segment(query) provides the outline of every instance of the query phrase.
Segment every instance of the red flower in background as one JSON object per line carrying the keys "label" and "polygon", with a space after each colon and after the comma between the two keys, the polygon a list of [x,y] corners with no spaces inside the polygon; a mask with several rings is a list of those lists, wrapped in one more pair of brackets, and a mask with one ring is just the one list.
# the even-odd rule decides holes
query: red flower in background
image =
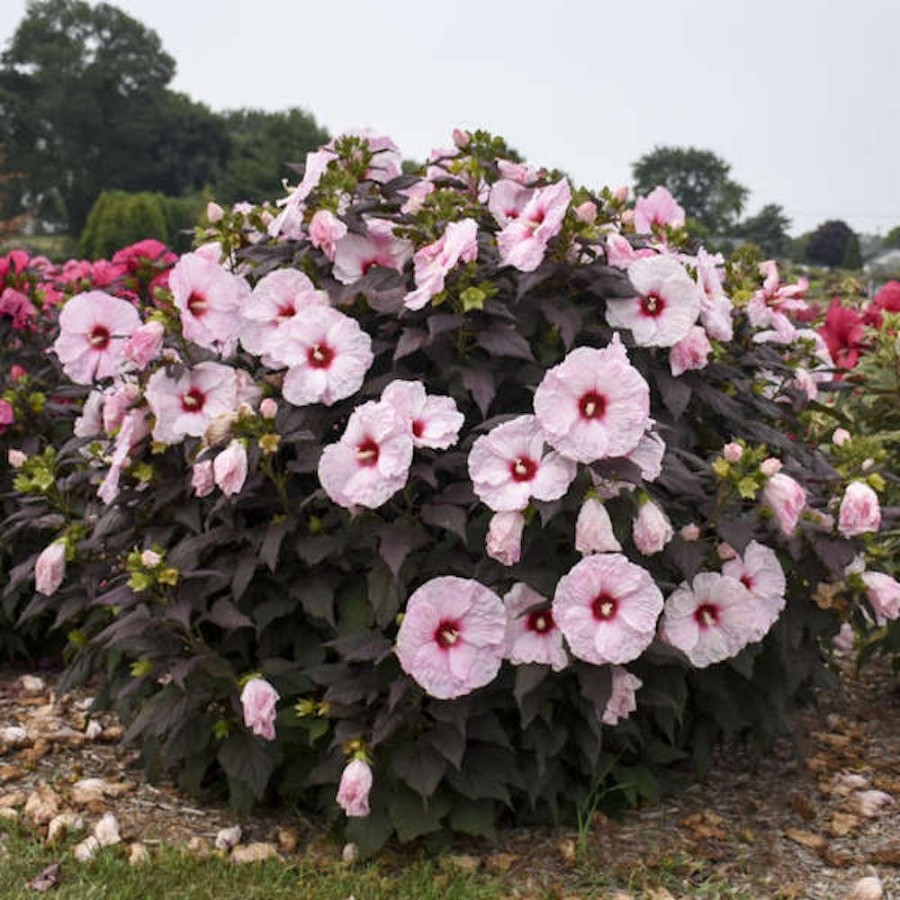
{"label": "red flower in background", "polygon": [[864,314],[865,324],[878,328],[882,325],[882,313],[886,311],[893,313],[900,312],[900,281],[893,280],[888,282],[878,291]]}
{"label": "red flower in background", "polygon": [[836,367],[850,370],[857,365],[860,353],[865,347],[863,340],[865,325],[863,317],[853,309],[843,306],[839,298],[835,297],[828,308],[824,325],[817,330],[825,341]]}

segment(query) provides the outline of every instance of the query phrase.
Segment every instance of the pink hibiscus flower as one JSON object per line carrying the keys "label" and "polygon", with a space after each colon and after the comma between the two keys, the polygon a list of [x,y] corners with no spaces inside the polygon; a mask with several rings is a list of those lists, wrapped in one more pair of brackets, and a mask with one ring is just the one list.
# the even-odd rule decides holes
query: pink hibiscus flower
{"label": "pink hibiscus flower", "polygon": [[114,375],[126,360],[125,349],[128,339],[141,323],[137,310],[129,302],[98,291],[91,291],[73,297],[64,305],[59,317],[60,333],[52,347],[63,366],[63,371],[74,382],[85,385]]}
{"label": "pink hibiscus flower", "polygon": [[727,342],[733,340],[732,302],[724,292],[719,267],[724,263],[721,254],[711,255],[701,247],[695,259],[684,260],[695,265],[697,272],[697,281],[702,290],[700,314],[700,319],[708,334],[715,339]]}
{"label": "pink hibiscus flower", "polygon": [[755,541],[751,541],[744,550],[743,556],[725,562],[722,568],[723,574],[739,581],[749,592],[754,601],[751,611],[754,615],[748,625],[753,635],[752,640],[761,640],[768,632],[780,615],[785,606],[786,579],[776,553],[770,548]]}
{"label": "pink hibiscus flower", "polygon": [[526,509],[531,497],[541,500],[554,500],[563,496],[577,473],[576,463],[554,452],[544,454],[544,434],[536,416],[521,416],[496,427],[475,441],[468,457],[468,469],[476,495],[490,508],[500,512]]}
{"label": "pink hibiscus flower", "polygon": [[642,436],[634,449],[625,454],[625,458],[639,466],[642,478],[645,482],[653,482],[659,477],[662,471],[662,465],[667,445],[659,434],[648,430]]}
{"label": "pink hibiscus flower", "polygon": [[319,462],[318,475],[323,488],[334,502],[346,508],[357,506],[377,508],[406,485],[413,456],[412,436],[406,420],[388,403],[371,401],[360,405],[354,410],[339,441],[326,447]]}
{"label": "pink hibiscus flower", "polygon": [[568,658],[563,645],[563,635],[554,621],[549,601],[524,583],[516,583],[503,599],[507,615],[504,655],[506,659],[514,665],[535,663],[551,666],[554,671],[560,671],[568,665]]}
{"label": "pink hibiscus flower", "polygon": [[607,264],[620,269],[626,269],[637,259],[647,258],[657,256],[656,251],[650,248],[634,248],[625,236],[614,232],[606,236],[606,250]]}
{"label": "pink hibiscus flower", "polygon": [[640,234],[652,233],[656,229],[667,226],[676,227],[682,227],[685,222],[685,212],[666,187],[658,186],[645,197],[638,197],[635,204],[634,217],[635,231]]}
{"label": "pink hibiscus flower", "polygon": [[245,685],[240,695],[244,724],[256,735],[270,741],[274,740],[276,736],[275,727],[275,720],[277,712],[277,703],[280,698],[278,693],[266,680],[259,678],[251,678]]}
{"label": "pink hibiscus flower", "polygon": [[10,287],[6,287],[0,295],[0,315],[10,317],[13,330],[21,330],[27,327],[37,316],[37,311],[27,295]]}
{"label": "pink hibiscus flower", "polygon": [[241,312],[250,293],[249,285],[243,278],[229,273],[215,262],[198,253],[189,253],[182,256],[170,273],[169,284],[175,305],[179,309],[184,337],[200,346],[214,351],[226,357],[233,354],[242,325]]}
{"label": "pink hibiscus flower", "polygon": [[535,393],[534,408],[549,444],[569,458],[587,463],[603,458],[622,456],[635,449],[650,424],[649,411],[649,385],[629,361],[625,349],[616,334],[611,344],[603,349],[580,347],[569,353],[563,362],[547,371]]}
{"label": "pink hibiscus flower", "polygon": [[536,191],[524,186],[516,180],[500,179],[492,186],[488,201],[488,209],[502,228],[519,218],[523,210]]}
{"label": "pink hibiscus flower", "polygon": [[110,466],[98,489],[98,495],[103,502],[108,505],[118,496],[120,479],[123,471],[130,463],[133,450],[150,432],[147,409],[142,408],[129,411],[124,417],[116,437],[114,448],[110,461]]}
{"label": "pink hibiscus flower", "polygon": [[345,767],[342,773],[336,796],[336,802],[343,810],[348,817],[366,818],[370,813],[369,797],[373,784],[373,774],[369,763],[361,758],[354,758]]}
{"label": "pink hibiscus flower", "polygon": [[393,224],[384,220],[368,220],[368,230],[366,236],[351,232],[336,242],[333,273],[335,278],[343,284],[353,284],[375,266],[380,266],[402,272],[404,266],[413,254],[413,245],[408,240],[395,238],[393,234]]}
{"label": "pink hibiscus flower", "polygon": [[414,446],[435,449],[447,449],[455,444],[464,421],[464,415],[460,413],[453,398],[445,396],[427,395],[423,383],[415,381],[394,380],[382,391],[381,400],[392,405],[409,424]]}
{"label": "pink hibiscus flower", "polygon": [[309,224],[309,239],[313,246],[322,250],[328,260],[334,262],[337,241],[346,235],[348,230],[346,224],[329,211],[323,209],[317,211],[313,216]]}
{"label": "pink hibiscus flower", "polygon": [[847,486],[839,508],[838,529],[845,537],[850,537],[877,531],[881,524],[881,509],[877,494],[869,485],[855,480]]}
{"label": "pink hibiscus flower", "polygon": [[571,190],[567,181],[564,177],[558,182],[543,189],[536,189],[517,217],[508,223],[497,235],[501,264],[512,266],[521,271],[529,272],[535,270],[543,259],[548,242],[559,232],[571,198]]}
{"label": "pink hibiscus flower", "polygon": [[467,263],[476,259],[478,254],[477,239],[477,224],[474,219],[468,218],[457,222],[451,222],[439,240],[419,249],[414,255],[414,270],[416,290],[407,294],[404,300],[404,307],[411,310],[421,309],[437,294],[444,290],[445,279],[450,270],[461,262]]}
{"label": "pink hibiscus flower", "polygon": [[583,504],[579,512],[576,522],[576,529],[575,546],[576,550],[584,555],[601,552],[619,552],[622,548],[614,533],[611,520],[605,506],[600,500],[589,498]]}
{"label": "pink hibiscus flower", "polygon": [[607,301],[606,317],[610,327],[630,329],[638,346],[671,346],[686,337],[691,327],[696,321],[700,311],[702,293],[685,269],[675,258],[668,256],[656,256],[651,258],[639,259],[630,264],[627,269],[628,277],[639,296],[626,299],[611,299]]}
{"label": "pink hibiscus flower", "polygon": [[686,371],[698,370],[705,367],[713,348],[703,327],[694,324],[688,331],[687,335],[672,346],[669,355],[670,368],[673,376],[678,377]]}
{"label": "pink hibiscus flower", "polygon": [[795,529],[798,523],[806,502],[806,491],[796,480],[777,470],[768,480],[763,490],[763,498],[768,507],[772,510],[779,525],[785,535],[791,535]]}
{"label": "pink hibiscus flower", "polygon": [[756,342],[769,342],[784,344],[793,342],[796,337],[796,329],[790,317],[808,311],[808,305],[802,298],[808,287],[808,279],[800,278],[796,284],[782,286],[776,263],[771,259],[760,264],[760,273],[764,278],[764,283],[761,289],[756,292],[747,304],[746,313],[751,325],[755,328],[767,329],[756,333],[752,339]]}
{"label": "pink hibiscus flower", "polygon": [[212,419],[221,414],[233,412],[238,406],[238,380],[235,370],[229,366],[213,362],[203,362],[174,379],[161,368],[151,375],[145,391],[146,400],[155,418],[153,433],[154,440],[167,444],[178,443],[187,436],[201,437]]}
{"label": "pink hibiscus flower", "polygon": [[240,343],[250,353],[264,357],[272,352],[272,348],[279,343],[281,327],[302,311],[315,307],[330,307],[330,300],[324,291],[317,290],[305,274],[295,269],[286,268],[270,272],[258,282],[241,310],[243,321],[240,333]]}
{"label": "pink hibiscus flower", "polygon": [[900,584],[893,578],[883,573],[873,572],[862,572],[861,577],[865,586],[867,597],[875,613],[879,624],[883,624],[888,620],[895,620],[900,618]]}
{"label": "pink hibiscus flower", "polygon": [[507,618],[502,601],[496,594],[476,581],[453,576],[442,576],[431,580],[420,586],[409,599],[397,637],[396,652],[401,666],[430,696],[440,699],[455,699],[490,683],[496,676],[503,660]]}
{"label": "pink hibiscus flower", "polygon": [[319,403],[330,405],[355,393],[362,385],[364,378],[374,359],[369,335],[363,331],[356,320],[331,307],[321,306],[309,306],[298,316],[288,319],[279,327],[276,340],[269,344],[269,354],[276,362],[289,366],[282,388],[284,399],[297,406]]}
{"label": "pink hibiscus flower", "polygon": [[696,575],[690,587],[685,583],[671,594],[666,601],[659,634],[663,640],[683,651],[695,667],[702,668],[732,657],[755,638],[758,628],[757,613],[754,600],[745,586],[737,579],[717,573],[705,572]]}
{"label": "pink hibiscus flower", "polygon": [[632,535],[635,546],[643,555],[653,555],[662,551],[674,535],[674,530],[668,517],[659,505],[650,499],[640,505],[638,515],[633,523]]}
{"label": "pink hibiscus flower", "polygon": [[615,725],[620,721],[627,718],[637,709],[636,692],[643,684],[642,680],[630,673],[625,669],[619,666],[613,666],[611,674],[611,693],[601,717],[602,722],[611,726]]}
{"label": "pink hibiscus flower", "polygon": [[653,640],[658,618],[663,608],[663,597],[650,574],[618,552],[587,556],[573,567],[558,583],[552,605],[554,618],[576,657],[597,665],[609,663],[621,664],[636,659]]}
{"label": "pink hibiscus flower", "polygon": [[518,511],[510,512],[496,512],[491,518],[486,539],[486,552],[489,557],[505,566],[512,566],[519,562],[521,555],[521,548],[522,536],[525,525],[525,519],[522,513]]}
{"label": "pink hibiscus flower", "polygon": [[338,158],[337,154],[328,149],[322,148],[307,154],[303,177],[299,185],[289,191],[288,196],[275,201],[282,211],[267,225],[268,234],[272,237],[282,236],[288,239],[300,239],[303,235],[302,225],[306,199],[318,184],[331,162]]}

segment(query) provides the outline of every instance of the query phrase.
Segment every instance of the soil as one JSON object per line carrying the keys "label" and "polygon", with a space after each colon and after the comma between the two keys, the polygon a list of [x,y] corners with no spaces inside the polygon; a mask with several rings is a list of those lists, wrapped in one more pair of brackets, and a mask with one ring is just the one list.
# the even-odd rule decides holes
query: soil
{"label": "soil", "polygon": [[[844,657],[840,686],[819,693],[817,705],[796,715],[795,740],[779,742],[763,762],[752,767],[741,752],[720,751],[711,775],[659,804],[631,811],[616,823],[598,814],[582,841],[574,830],[515,830],[502,833],[496,843],[467,844],[456,848],[467,865],[503,872],[510,882],[511,896],[593,896],[568,891],[583,855],[634,891],[620,896],[675,896],[648,890],[664,872],[686,886],[716,877],[732,888],[760,898],[844,898],[861,877],[878,876],[886,897],[900,897],[900,682],[885,660],[874,661],[857,674],[852,660]],[[267,814],[239,820],[224,806],[200,804],[167,783],[149,784],[138,767],[135,751],[121,745],[122,728],[112,716],[90,714],[91,698],[85,691],[55,698],[52,677],[42,675],[40,684],[13,670],[0,670],[0,815],[46,826],[56,812],[78,811],[90,827],[106,812],[115,813],[124,840],[145,844],[192,845],[194,852],[207,852],[221,830],[240,822],[243,842],[271,842],[283,857],[306,852],[333,861],[341,858],[341,844],[316,824],[285,813]],[[403,853],[388,853],[385,864],[402,863]]]}

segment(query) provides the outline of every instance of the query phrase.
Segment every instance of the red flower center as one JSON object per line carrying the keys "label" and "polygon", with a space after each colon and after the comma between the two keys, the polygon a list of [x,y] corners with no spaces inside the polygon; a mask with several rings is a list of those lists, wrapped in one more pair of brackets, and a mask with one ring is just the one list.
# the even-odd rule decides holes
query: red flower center
{"label": "red flower center", "polygon": [[647,317],[655,318],[662,314],[666,306],[665,300],[658,293],[652,292],[645,296],[642,296],[640,302],[641,314]]}
{"label": "red flower center", "polygon": [[205,394],[196,387],[192,387],[181,396],[182,409],[186,412],[193,413],[201,411],[205,403]]}
{"label": "red flower center", "polygon": [[99,324],[94,326],[89,335],[89,342],[92,348],[98,350],[103,350],[107,348],[110,342],[110,331],[104,326]]}
{"label": "red flower center", "polygon": [[192,291],[187,302],[187,309],[192,315],[198,318],[202,317],[207,311],[209,307],[209,303],[205,296],[196,291]]}
{"label": "red flower center", "polygon": [[278,321],[283,321],[294,317],[296,313],[296,310],[292,304],[288,303],[278,308],[276,317]]}
{"label": "red flower center", "polygon": [[510,470],[513,480],[519,482],[530,481],[535,477],[538,467],[537,463],[528,457],[519,457],[510,464]]}
{"label": "red flower center", "polygon": [[361,274],[364,275],[372,268],[379,265],[378,259],[374,258],[367,260],[363,260],[360,265]]}
{"label": "red flower center", "polygon": [[367,467],[372,467],[377,464],[379,456],[379,445],[372,438],[366,438],[356,447],[356,455],[359,465]]}
{"label": "red flower center", "polygon": [[314,368],[326,369],[329,368],[335,357],[335,351],[325,343],[320,343],[312,346],[308,351],[308,361],[310,366]]}
{"label": "red flower center", "polygon": [[752,590],[753,586],[753,581],[752,577],[748,574],[743,574],[739,580],[748,590]]}
{"label": "red flower center", "polygon": [[421,438],[425,427],[424,423],[421,420],[417,419],[412,422],[412,430],[414,437]]}
{"label": "red flower center", "polygon": [[603,418],[605,411],[607,402],[605,396],[601,395],[594,391],[586,392],[580,399],[579,404],[579,410],[582,417],[586,419],[599,419]]}
{"label": "red flower center", "polygon": [[618,605],[617,599],[605,593],[601,593],[593,600],[592,607],[593,616],[598,621],[610,621],[615,617]]}
{"label": "red flower center", "polygon": [[547,633],[553,629],[555,625],[551,610],[545,609],[531,612],[528,616],[526,622],[526,629],[541,634]]}
{"label": "red flower center", "polygon": [[453,620],[442,620],[438,626],[434,634],[434,638],[439,647],[446,650],[450,649],[459,642],[461,629],[459,621]]}
{"label": "red flower center", "polygon": [[694,617],[699,626],[703,629],[707,629],[718,623],[719,619],[719,611],[718,607],[710,603],[703,603],[698,606],[694,613]]}

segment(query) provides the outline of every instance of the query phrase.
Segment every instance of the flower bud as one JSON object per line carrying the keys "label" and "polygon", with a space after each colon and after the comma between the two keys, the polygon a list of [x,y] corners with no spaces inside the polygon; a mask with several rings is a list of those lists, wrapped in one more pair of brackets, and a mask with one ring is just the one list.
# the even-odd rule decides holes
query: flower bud
{"label": "flower bud", "polygon": [[739,443],[731,442],[723,446],[723,455],[728,462],[733,463],[739,462],[743,455],[743,448]]}
{"label": "flower bud", "polygon": [[8,451],[8,464],[13,468],[17,469],[22,467],[27,459],[27,455],[22,451],[11,447]]}
{"label": "flower bud", "polygon": [[642,504],[633,525],[633,539],[636,546],[643,555],[654,555],[662,550],[674,535],[674,530],[669,519],[660,507],[654,501],[648,501]]}
{"label": "flower bud", "polygon": [[66,544],[61,541],[56,541],[46,547],[37,558],[35,565],[35,585],[38,592],[47,596],[52,596],[57,590],[64,579],[66,568]]}
{"label": "flower bud", "polygon": [[760,470],[762,474],[768,478],[773,476],[780,472],[782,465],[781,461],[773,457],[769,457],[760,463]]}
{"label": "flower bud", "polygon": [[260,404],[259,411],[263,419],[272,420],[277,416],[278,407],[277,403],[274,399],[267,397],[262,400]]}
{"label": "flower bud", "polygon": [[848,430],[839,427],[834,430],[832,437],[832,443],[836,446],[841,446],[851,439],[851,436]]}
{"label": "flower bud", "polygon": [[878,496],[870,486],[862,482],[854,481],[846,489],[839,508],[838,529],[845,537],[851,537],[878,530],[881,523],[881,511]]}
{"label": "flower bud", "polygon": [[224,213],[223,207],[213,201],[207,203],[206,212],[207,221],[214,224],[222,220]]}
{"label": "flower bud", "polygon": [[363,759],[355,758],[349,762],[343,771],[339,785],[336,800],[348,817],[365,817],[369,815],[369,796],[373,782],[371,767]]}
{"label": "flower bud", "polygon": [[576,521],[575,538],[575,546],[577,551],[583,554],[610,552],[621,552],[621,546],[614,533],[611,520],[604,504],[598,500],[589,497],[583,504],[580,510]]}
{"label": "flower bud", "polygon": [[486,544],[486,551],[489,556],[504,565],[509,566],[513,565],[519,561],[521,553],[521,539],[525,521],[521,512],[498,512],[493,515],[490,521]]}
{"label": "flower bud", "polygon": [[265,679],[253,678],[246,683],[241,693],[240,698],[245,726],[251,729],[255,735],[271,741],[275,739],[275,729],[276,705],[281,696]]}

